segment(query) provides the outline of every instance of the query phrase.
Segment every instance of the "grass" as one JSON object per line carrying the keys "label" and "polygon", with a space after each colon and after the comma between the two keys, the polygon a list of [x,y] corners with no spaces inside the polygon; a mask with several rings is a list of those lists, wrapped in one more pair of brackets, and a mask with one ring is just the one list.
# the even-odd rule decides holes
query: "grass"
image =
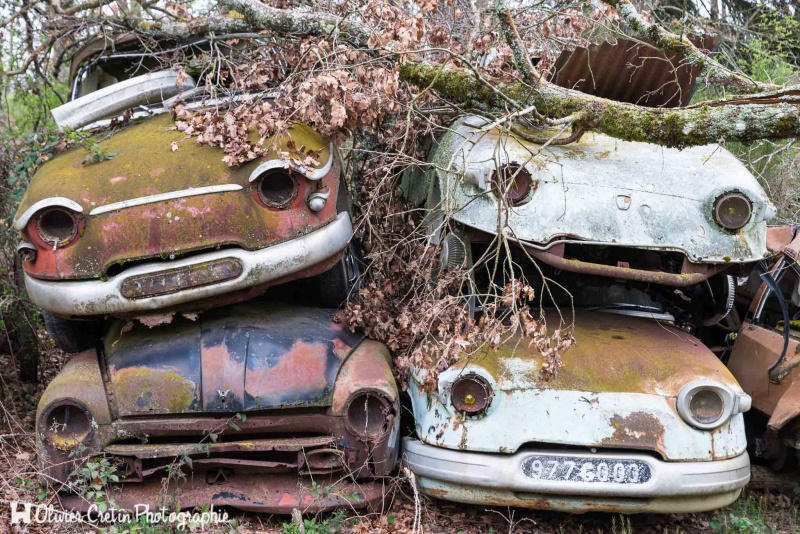
{"label": "grass", "polygon": [[734,533],[771,534],[777,532],[800,532],[800,505],[792,502],[786,496],[766,493],[761,494],[750,491],[745,491],[741,498],[731,506],[720,512],[717,518],[709,522],[709,526],[714,533],[725,534]]}

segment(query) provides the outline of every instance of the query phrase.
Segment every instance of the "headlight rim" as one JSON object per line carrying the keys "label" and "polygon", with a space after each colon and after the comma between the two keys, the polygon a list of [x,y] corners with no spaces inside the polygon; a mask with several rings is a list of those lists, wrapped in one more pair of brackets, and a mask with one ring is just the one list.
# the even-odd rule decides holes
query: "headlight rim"
{"label": "headlight rim", "polygon": [[[494,389],[490,381],[480,374],[475,372],[470,372],[459,375],[455,378],[449,386],[449,397],[450,405],[458,412],[466,417],[477,418],[485,416],[492,404],[494,396]],[[454,400],[454,388],[461,382],[470,380],[478,383],[483,387],[486,392],[486,405],[477,410],[469,411],[458,406]]]}
{"label": "headlight rim", "polygon": [[[280,210],[284,210],[291,207],[299,195],[300,184],[296,173],[292,170],[281,167],[264,170],[252,183],[254,195],[261,205],[269,209]],[[280,175],[290,179],[292,186],[292,192],[285,200],[278,202],[264,194],[263,187],[267,178],[275,175]]]}
{"label": "headlight rim", "polygon": [[[526,166],[515,162],[510,162],[501,165],[492,171],[490,178],[490,187],[495,196],[500,200],[507,202],[510,207],[517,207],[527,203],[537,188],[538,183]],[[508,173],[508,176],[515,176],[515,183],[520,177],[524,177],[527,182],[524,193],[510,198],[509,197],[512,190],[521,189],[517,187],[512,188],[510,184],[503,183],[501,177],[504,173]]]}
{"label": "headlight rim", "polygon": [[353,435],[360,439],[372,442],[378,442],[384,435],[384,429],[390,430],[387,416],[382,417],[381,429],[373,435],[356,427],[350,416],[350,410],[356,400],[365,396],[378,398],[382,405],[382,412],[390,413],[393,404],[384,392],[377,389],[369,388],[361,388],[354,391],[349,395],[342,412],[342,416],[346,429]]}
{"label": "headlight rim", "polygon": [[[93,423],[93,417],[88,407],[82,402],[72,399],[63,399],[53,403],[44,410],[39,420],[40,427],[39,432],[42,435],[48,446],[63,453],[68,453],[90,442],[93,438],[95,430]],[[47,422],[49,418],[55,410],[65,406],[70,406],[76,408],[82,412],[86,419],[87,427],[86,432],[82,438],[70,444],[65,444],[60,446],[54,442],[52,434],[48,428]]]}
{"label": "headlight rim", "polygon": [[[55,242],[55,249],[62,249],[74,243],[80,235],[81,231],[81,221],[75,212],[61,206],[50,206],[42,209],[34,215],[29,223],[31,229],[37,240],[44,244],[48,249],[52,248]],[[53,234],[42,228],[42,221],[48,214],[59,212],[67,216],[72,224],[72,228],[68,236],[62,237]]]}
{"label": "headlight rim", "polygon": [[[712,205],[712,211],[713,219],[718,226],[729,232],[735,232],[743,228],[749,224],[753,218],[754,210],[754,203],[744,192],[737,190],[729,190],[717,195]],[[722,203],[727,200],[734,197],[742,199],[745,201],[748,209],[747,216],[743,223],[738,226],[728,226],[722,222],[720,211]]]}
{"label": "headlight rim", "polygon": [[[737,396],[730,388],[716,381],[705,379],[699,379],[684,385],[679,392],[676,402],[676,406],[678,413],[687,424],[701,430],[713,430],[726,424],[734,414]],[[712,390],[720,396],[723,402],[723,408],[720,417],[712,423],[703,423],[699,421],[692,415],[690,407],[692,398],[699,392],[705,390]]]}

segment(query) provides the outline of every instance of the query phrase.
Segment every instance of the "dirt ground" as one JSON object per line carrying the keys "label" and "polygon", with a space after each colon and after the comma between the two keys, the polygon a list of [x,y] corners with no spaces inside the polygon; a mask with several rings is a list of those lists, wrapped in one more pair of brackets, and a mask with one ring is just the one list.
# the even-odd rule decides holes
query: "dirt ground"
{"label": "dirt ground", "polygon": [[[204,528],[204,532],[230,532],[253,533],[259,532],[325,534],[333,532],[380,533],[404,533],[408,532],[481,534],[514,532],[527,533],[692,533],[697,532],[800,533],[800,498],[797,473],[780,476],[763,467],[755,466],[752,484],[738,502],[723,510],[702,514],[621,516],[614,514],[596,514],[574,515],[560,513],[461,505],[420,497],[415,500],[412,486],[399,474],[393,495],[383,514],[357,515],[342,513],[305,517],[293,523],[292,518],[259,514],[246,514],[227,509],[231,521]],[[9,355],[0,355],[0,408],[3,417],[0,423],[0,534],[51,532],[69,534],[93,531],[90,527],[77,525],[10,526],[10,501],[55,503],[55,497],[38,484],[33,431],[36,404],[44,389],[67,359],[58,350],[47,350],[42,355],[40,384],[21,384],[13,371],[13,361]],[[140,524],[129,524],[108,529],[112,533],[166,534],[174,531]]]}

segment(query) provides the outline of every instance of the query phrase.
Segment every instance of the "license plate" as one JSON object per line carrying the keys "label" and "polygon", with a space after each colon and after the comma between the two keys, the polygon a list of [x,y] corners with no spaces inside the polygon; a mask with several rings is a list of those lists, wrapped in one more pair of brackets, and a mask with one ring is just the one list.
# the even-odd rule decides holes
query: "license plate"
{"label": "license plate", "polygon": [[523,475],[535,480],[595,483],[628,484],[643,484],[649,481],[652,475],[649,465],[643,461],[628,459],[597,459],[581,457],[545,455],[537,455],[526,458],[522,464]]}

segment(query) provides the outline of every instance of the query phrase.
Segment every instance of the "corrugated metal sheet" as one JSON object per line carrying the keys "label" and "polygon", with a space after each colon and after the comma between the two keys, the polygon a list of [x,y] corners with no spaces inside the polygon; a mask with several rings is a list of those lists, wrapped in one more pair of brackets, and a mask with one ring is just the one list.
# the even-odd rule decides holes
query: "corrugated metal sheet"
{"label": "corrugated metal sheet", "polygon": [[[662,51],[635,41],[620,39],[615,43],[605,42],[599,45],[563,51],[556,61],[550,80],[560,86],[575,89],[585,93],[617,101],[631,103],[649,107],[677,107],[687,105],[694,92],[700,67],[688,64],[684,56],[672,51]],[[713,46],[712,38],[696,39],[696,44],[703,48]]]}

